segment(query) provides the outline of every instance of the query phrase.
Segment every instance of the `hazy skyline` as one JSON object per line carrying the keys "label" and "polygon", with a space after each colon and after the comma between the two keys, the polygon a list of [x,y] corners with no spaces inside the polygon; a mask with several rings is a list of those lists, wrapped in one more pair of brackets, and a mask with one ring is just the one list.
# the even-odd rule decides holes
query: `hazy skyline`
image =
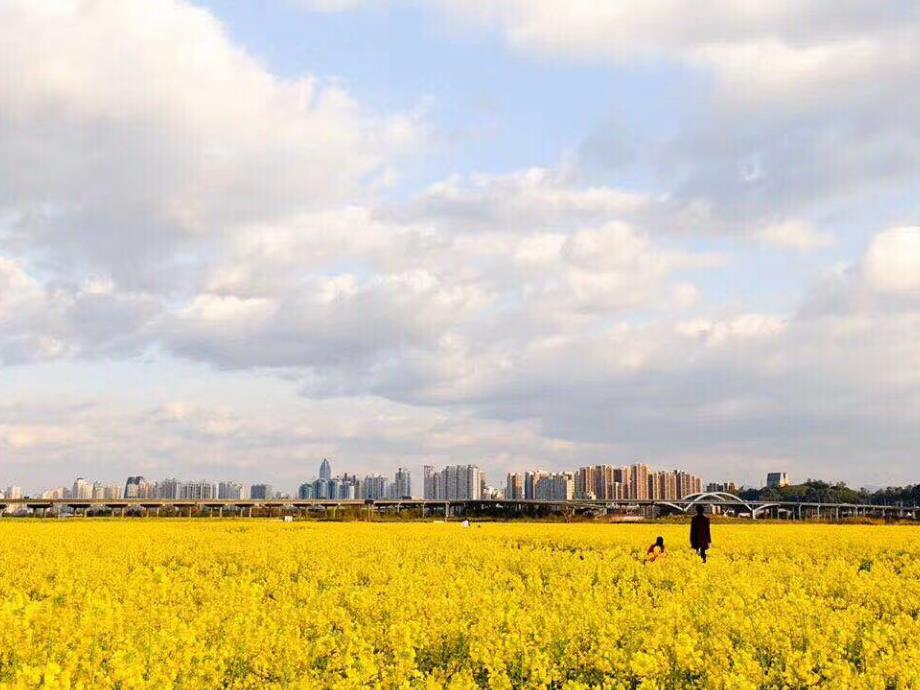
{"label": "hazy skyline", "polygon": [[479,463],[494,485],[510,470],[640,462],[690,471],[706,479],[759,485],[768,470],[870,486],[920,482],[920,11],[916,3],[827,0],[806,3],[543,0],[278,0],[264,3],[104,0],[0,0],[0,425],[0,482],[33,490],[81,477],[122,482],[128,475],[266,481],[288,490],[314,475],[321,459],[361,475],[409,467],[417,483],[423,464]]}

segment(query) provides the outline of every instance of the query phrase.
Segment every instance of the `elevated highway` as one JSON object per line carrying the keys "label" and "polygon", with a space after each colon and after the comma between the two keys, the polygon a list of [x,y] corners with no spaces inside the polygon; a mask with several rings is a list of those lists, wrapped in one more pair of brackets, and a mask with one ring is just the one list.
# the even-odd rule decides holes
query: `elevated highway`
{"label": "elevated highway", "polygon": [[420,518],[436,517],[537,516],[557,513],[567,516],[624,514],[650,518],[690,512],[701,504],[710,512],[757,519],[839,519],[862,516],[883,519],[920,519],[920,506],[888,506],[863,504],[766,501],[748,501],[724,492],[705,492],[674,500],[634,499],[597,499],[564,501],[491,499],[479,500],[389,499],[384,500],[342,499],[164,499],[141,498],[123,499],[0,499],[0,515],[24,514],[48,516],[65,514],[107,516],[222,516],[268,517],[322,515],[334,517],[343,513],[372,515],[385,512],[409,513]]}

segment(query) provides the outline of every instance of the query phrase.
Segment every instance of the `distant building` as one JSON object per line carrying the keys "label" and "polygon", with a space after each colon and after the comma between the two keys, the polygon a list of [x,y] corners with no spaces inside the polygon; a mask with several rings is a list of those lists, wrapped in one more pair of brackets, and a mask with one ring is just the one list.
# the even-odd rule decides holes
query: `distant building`
{"label": "distant building", "polygon": [[442,471],[437,471],[431,466],[425,466],[425,498],[436,500],[481,500],[482,494],[482,472],[478,466],[472,465],[456,465],[445,467]]}
{"label": "distant building", "polygon": [[537,470],[533,471],[526,471],[524,474],[524,498],[527,500],[535,500],[538,496],[539,485],[544,478],[548,477],[550,473],[544,470]]}
{"label": "distant building", "polygon": [[648,496],[650,500],[674,500],[678,498],[678,476],[676,472],[660,471],[656,471],[648,473]]}
{"label": "distant building", "polygon": [[87,481],[83,477],[78,477],[73,484],[72,493],[72,499],[89,499],[93,498],[93,484]]}
{"label": "distant building", "polygon": [[575,497],[580,500],[592,500],[597,498],[594,488],[595,487],[594,478],[594,467],[580,467],[575,474]]}
{"label": "distant building", "polygon": [[396,470],[394,483],[395,485],[394,498],[399,499],[412,499],[411,473],[406,469],[401,467]]}
{"label": "distant building", "polygon": [[677,498],[680,499],[690,495],[702,492],[702,479],[687,472],[675,470],[674,472],[677,482],[677,489],[678,493]]}
{"label": "distant building", "polygon": [[[332,475],[331,465],[327,459],[323,459],[319,469],[319,478],[303,483],[298,487],[297,496],[303,500],[352,500],[362,497],[363,483],[358,480],[357,476],[346,474],[334,477]],[[254,485],[250,491],[256,490]]]}
{"label": "distant building", "polygon": [[15,486],[8,486],[3,493],[3,498],[15,500],[16,499],[23,499],[22,487],[13,485]]}
{"label": "distant building", "polygon": [[218,484],[218,499],[243,499],[248,498],[248,492],[246,486],[240,482],[230,481],[223,481]]}
{"label": "distant building", "polygon": [[439,484],[441,478],[440,473],[436,471],[434,467],[430,465],[425,465],[423,469],[423,497],[426,499],[434,499],[443,498],[443,496],[438,495],[440,487]]}
{"label": "distant building", "polygon": [[362,498],[372,500],[378,500],[387,498],[387,478],[376,473],[375,475],[369,475],[365,477],[362,484],[363,490]]}
{"label": "distant building", "polygon": [[147,482],[143,476],[129,476],[125,484],[123,496],[125,498],[135,498],[142,497],[141,486],[146,486]]}
{"label": "distant building", "polygon": [[647,465],[643,464],[634,464],[628,468],[627,479],[627,488],[626,497],[640,500],[649,499],[649,485],[648,481],[649,469]]}
{"label": "distant building", "polygon": [[714,483],[712,482],[706,485],[706,490],[709,492],[724,492],[734,494],[738,494],[738,487],[734,482]]}
{"label": "distant building", "polygon": [[218,498],[218,488],[216,483],[205,480],[195,481],[185,482],[178,484],[177,498],[191,500],[212,500]]}
{"label": "distant building", "polygon": [[267,484],[253,484],[250,489],[250,499],[265,500],[272,499],[274,494],[272,486]]}
{"label": "distant building", "polygon": [[[629,469],[610,465],[594,465],[596,466],[581,467],[575,474],[575,496],[580,499],[617,500],[627,498],[629,490],[627,484]],[[648,492],[646,487],[642,493]]]}
{"label": "distant building", "polygon": [[767,487],[772,488],[778,488],[788,486],[790,483],[786,472],[771,472],[767,474]]}
{"label": "distant building", "polygon": [[154,493],[156,498],[169,499],[176,499],[180,498],[180,483],[174,478],[167,478],[156,484]]}
{"label": "distant building", "polygon": [[506,479],[506,484],[504,496],[506,500],[520,500],[524,499],[524,474],[519,472],[508,473]]}
{"label": "distant building", "polygon": [[550,501],[564,501],[573,500],[575,493],[575,482],[574,473],[570,472],[560,472],[547,475],[541,478],[536,487],[536,499]]}

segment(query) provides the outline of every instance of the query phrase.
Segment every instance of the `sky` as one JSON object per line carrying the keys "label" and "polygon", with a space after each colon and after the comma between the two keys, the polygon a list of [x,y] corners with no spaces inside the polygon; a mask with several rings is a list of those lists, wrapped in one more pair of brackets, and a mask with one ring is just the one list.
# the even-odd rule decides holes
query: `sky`
{"label": "sky", "polygon": [[399,465],[413,470],[417,493],[423,464],[476,463],[497,486],[508,471],[641,462],[760,487],[767,471],[872,486],[920,483],[920,5],[912,0],[723,1],[637,0],[274,0],[258,3],[176,0],[0,0],[0,380],[0,482],[35,491],[87,479],[122,483],[127,475],[268,482],[287,492],[315,476],[323,456],[339,471],[392,474]]}

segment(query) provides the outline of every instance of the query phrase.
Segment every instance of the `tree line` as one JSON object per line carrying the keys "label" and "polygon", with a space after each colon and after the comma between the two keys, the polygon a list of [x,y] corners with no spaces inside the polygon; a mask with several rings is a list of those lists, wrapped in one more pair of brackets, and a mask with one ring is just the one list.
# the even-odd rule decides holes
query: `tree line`
{"label": "tree line", "polygon": [[862,489],[854,489],[848,486],[844,482],[830,483],[820,480],[808,479],[804,483],[778,487],[749,488],[741,491],[738,496],[746,500],[758,500],[800,502],[845,503],[880,505],[920,505],[920,484],[909,485],[901,487],[890,487],[874,490]]}

